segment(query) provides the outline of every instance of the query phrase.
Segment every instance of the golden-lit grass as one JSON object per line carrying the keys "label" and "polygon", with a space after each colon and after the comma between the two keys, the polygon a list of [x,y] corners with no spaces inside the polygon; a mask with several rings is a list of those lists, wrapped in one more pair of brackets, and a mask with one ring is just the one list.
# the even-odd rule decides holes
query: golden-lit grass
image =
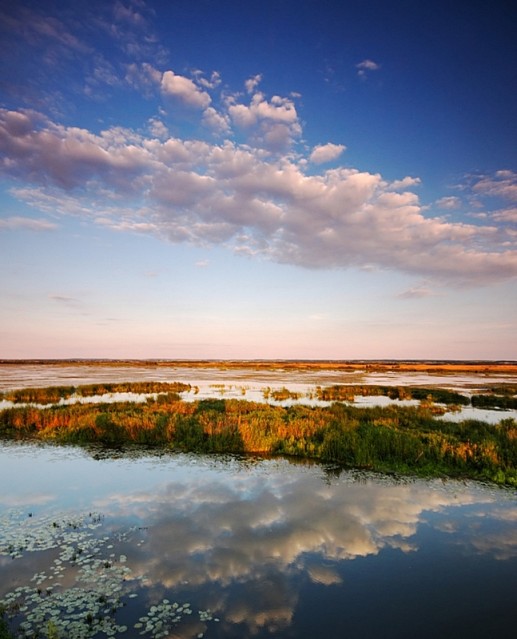
{"label": "golden-lit grass", "polygon": [[124,360],[100,360],[0,360],[0,365],[4,366],[13,365],[35,365],[62,366],[79,365],[83,366],[138,367],[147,367],[151,368],[168,367],[229,370],[236,369],[265,370],[316,371],[417,372],[442,373],[458,373],[463,372],[483,374],[517,374],[517,361],[482,361],[414,360],[193,360]]}

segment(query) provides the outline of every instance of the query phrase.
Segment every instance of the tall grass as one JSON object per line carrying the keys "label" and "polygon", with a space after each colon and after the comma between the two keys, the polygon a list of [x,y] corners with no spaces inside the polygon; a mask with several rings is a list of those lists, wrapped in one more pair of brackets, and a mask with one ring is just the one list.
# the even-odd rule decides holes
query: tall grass
{"label": "tall grass", "polygon": [[222,399],[182,402],[173,392],[156,401],[140,404],[127,402],[108,404],[78,404],[41,409],[33,406],[16,407],[0,412],[0,437],[27,438],[73,443],[100,442],[107,446],[141,444],[185,451],[214,452],[239,452],[281,454],[312,458],[354,467],[425,474],[473,477],[517,485],[517,423],[512,418],[495,425],[469,419],[458,423],[436,419],[425,407],[394,406],[362,408],[336,403],[326,407],[310,407],[302,405],[284,407],[233,399]]}

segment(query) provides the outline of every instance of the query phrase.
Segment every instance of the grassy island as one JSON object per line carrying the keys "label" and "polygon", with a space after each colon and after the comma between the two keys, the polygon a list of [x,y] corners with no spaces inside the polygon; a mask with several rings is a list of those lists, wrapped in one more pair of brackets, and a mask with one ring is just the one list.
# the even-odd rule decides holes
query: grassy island
{"label": "grassy island", "polygon": [[[102,393],[128,391],[155,394],[142,403],[127,402],[38,406],[26,405],[5,409],[0,412],[0,437],[15,439],[27,439],[80,444],[99,442],[107,446],[125,447],[134,444],[166,448],[172,450],[211,453],[253,453],[296,456],[349,467],[428,476],[468,477],[517,486],[517,421],[505,418],[495,425],[475,420],[456,422],[439,419],[433,414],[433,405],[424,401],[418,406],[396,406],[360,408],[338,402],[350,391],[332,387],[321,392],[321,396],[335,402],[330,405],[314,407],[298,404],[287,407],[234,399],[208,399],[189,402],[181,400],[178,393],[190,387],[180,384],[128,383],[71,388],[33,389],[13,392],[11,401],[56,401],[73,393],[84,397]],[[439,395],[443,402],[465,403],[460,394]],[[397,397],[408,397],[408,392],[396,388]],[[385,389],[379,386],[375,393],[384,394]]]}

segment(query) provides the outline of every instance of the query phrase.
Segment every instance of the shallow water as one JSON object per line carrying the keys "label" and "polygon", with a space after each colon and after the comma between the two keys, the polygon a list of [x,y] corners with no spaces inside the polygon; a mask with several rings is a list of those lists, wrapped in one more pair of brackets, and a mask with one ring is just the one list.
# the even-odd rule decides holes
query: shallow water
{"label": "shallow water", "polygon": [[[189,401],[211,398],[238,399],[287,406],[299,403],[316,406],[327,406],[330,402],[316,400],[316,387],[340,384],[353,384],[428,387],[436,386],[459,391],[468,395],[487,386],[505,383],[517,384],[517,376],[502,374],[436,374],[420,372],[386,372],[311,370],[255,370],[248,368],[238,369],[182,367],[174,366],[117,366],[73,364],[58,366],[41,364],[35,365],[20,364],[14,365],[0,364],[0,391],[22,388],[134,381],[148,381],[181,382],[192,385],[192,390],[180,394],[184,400]],[[494,423],[506,418],[517,419],[517,410],[501,411],[463,407],[458,412],[446,414],[444,418],[453,420],[476,419]],[[99,397],[73,398],[59,402],[63,404],[79,401],[86,403],[117,401],[145,401],[148,396],[132,393],[113,393]],[[417,405],[416,401],[394,400],[382,396],[358,397],[354,401],[356,406]],[[266,399],[264,393],[266,389],[278,390],[282,388],[298,393],[300,398],[276,401],[270,397]],[[14,406],[11,402],[0,400],[0,410]]]}
{"label": "shallow water", "polygon": [[[28,444],[4,443],[0,448],[0,600],[19,588],[17,602],[28,607],[15,618],[17,624],[45,604],[62,608],[54,623],[65,624],[69,637],[103,637],[85,617],[92,608],[114,637],[314,638],[373,637],[393,638],[436,637],[492,637],[509,635],[517,621],[515,601],[517,566],[517,500],[514,492],[469,482],[404,480],[358,473],[342,473],[317,465],[268,459],[164,454],[157,456],[145,451],[124,452]],[[89,588],[93,600],[85,602],[78,595]]]}

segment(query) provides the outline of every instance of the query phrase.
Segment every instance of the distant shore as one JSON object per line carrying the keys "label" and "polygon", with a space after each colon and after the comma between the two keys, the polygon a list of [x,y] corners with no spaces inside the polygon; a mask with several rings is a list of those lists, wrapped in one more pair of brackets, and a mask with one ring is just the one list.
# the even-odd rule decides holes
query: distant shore
{"label": "distant shore", "polygon": [[209,359],[79,359],[0,359],[0,366],[18,365],[59,366],[81,365],[86,366],[120,366],[129,367],[133,366],[155,368],[159,367],[236,369],[269,370],[322,370],[349,371],[364,370],[369,372],[373,371],[447,373],[465,372],[483,374],[498,373],[517,374],[517,361],[507,360],[488,361],[484,360],[360,360],[293,360],[231,359],[227,360]]}

